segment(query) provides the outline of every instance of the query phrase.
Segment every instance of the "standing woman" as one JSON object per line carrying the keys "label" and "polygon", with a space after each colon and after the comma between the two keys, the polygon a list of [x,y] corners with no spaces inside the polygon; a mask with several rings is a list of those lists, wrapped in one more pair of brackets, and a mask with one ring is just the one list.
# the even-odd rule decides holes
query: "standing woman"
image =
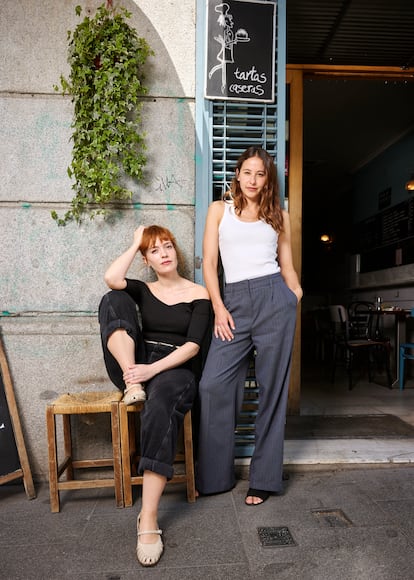
{"label": "standing woman", "polygon": [[[199,386],[200,405],[201,409],[197,471],[197,488],[199,493],[210,494],[228,491],[235,486],[234,461],[235,427],[242,404],[250,353],[254,347],[256,353],[255,362],[256,376],[259,387],[259,403],[255,427],[255,448],[251,461],[249,478],[250,484],[245,501],[248,506],[262,504],[271,493],[282,491],[283,445],[291,359],[298,303],[303,293],[292,259],[290,223],[288,213],[280,208],[276,169],[273,160],[263,148],[249,147],[238,159],[228,198],[211,204],[208,211],[203,242],[203,274],[215,314],[213,337]],[[225,279],[223,298],[220,291],[218,272],[219,254],[222,262]]]}
{"label": "standing woman", "polygon": [[[207,290],[178,274],[178,250],[174,236],[168,229],[154,225],[148,227],[140,226],[135,230],[132,245],[108,267],[104,279],[111,290],[102,298],[99,309],[99,318],[105,362],[110,379],[124,394],[124,401],[129,404],[146,399],[140,418],[141,422],[140,444],[141,456],[137,473],[143,474],[142,503],[137,523],[137,557],[142,566],[154,566],[163,553],[162,532],[158,527],[158,507],[166,482],[173,477],[173,463],[176,455],[177,437],[186,412],[192,407],[197,391],[197,382],[193,367],[208,327],[210,312],[210,303]],[[145,263],[154,270],[157,280],[149,283],[127,278],[127,273],[139,250]],[[138,318],[137,306],[141,316],[141,325]]]}

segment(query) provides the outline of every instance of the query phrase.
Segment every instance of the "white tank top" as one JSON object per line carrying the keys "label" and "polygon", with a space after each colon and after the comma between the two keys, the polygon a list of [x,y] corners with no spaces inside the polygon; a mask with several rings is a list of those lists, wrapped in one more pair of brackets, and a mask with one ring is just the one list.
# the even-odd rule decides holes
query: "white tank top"
{"label": "white tank top", "polygon": [[219,225],[219,246],[226,282],[232,283],[277,273],[280,269],[277,259],[278,234],[270,225],[261,220],[253,222],[243,222],[236,216],[233,203],[224,202],[224,213]]}

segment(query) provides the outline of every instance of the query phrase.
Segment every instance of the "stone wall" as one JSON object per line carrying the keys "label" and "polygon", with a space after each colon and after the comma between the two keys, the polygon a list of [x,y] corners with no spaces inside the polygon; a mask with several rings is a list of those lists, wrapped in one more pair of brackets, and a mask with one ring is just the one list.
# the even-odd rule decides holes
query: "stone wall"
{"label": "stone wall", "polygon": [[[194,269],[195,141],[194,115],[195,103],[195,0],[181,0],[178,18],[176,3],[150,0],[124,0],[121,4],[133,14],[129,22],[145,38],[155,53],[146,64],[146,83],[150,90],[143,107],[143,129],[147,134],[148,159],[144,183],[132,183],[133,202],[106,220],[100,218],[77,225],[57,226],[49,214],[54,209],[63,216],[72,197],[71,183],[66,173],[71,160],[70,126],[73,112],[70,98],[56,94],[53,89],[61,74],[68,76],[67,51],[67,30],[74,30],[80,20],[75,13],[75,5],[83,6],[82,18],[103,2],[92,0],[44,0],[40,3],[29,0],[4,0],[0,22],[0,152],[2,175],[0,183],[1,307],[0,329],[9,363],[34,480],[47,480],[47,451],[44,406],[60,394],[70,391],[112,389],[103,365],[96,310],[101,296],[106,290],[102,275],[109,263],[129,245],[134,229],[140,224],[160,223],[174,232],[186,258],[188,275],[192,276]],[[84,430],[94,429],[94,420],[80,422],[75,437],[88,443],[82,445],[81,453],[100,453],[109,446],[109,426],[84,436]],[[145,278],[146,272],[138,258],[132,272]]]}

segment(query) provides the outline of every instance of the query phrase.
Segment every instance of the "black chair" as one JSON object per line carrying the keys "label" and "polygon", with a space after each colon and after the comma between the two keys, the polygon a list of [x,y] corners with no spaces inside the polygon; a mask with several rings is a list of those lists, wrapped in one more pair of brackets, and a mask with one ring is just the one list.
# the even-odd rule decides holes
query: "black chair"
{"label": "black chair", "polygon": [[[370,315],[365,321],[365,327],[363,327],[362,320],[362,316],[359,320],[359,324],[353,328],[354,335],[352,334],[350,322],[347,309],[342,305],[331,305],[329,309],[333,332],[333,343],[334,347],[332,377],[332,383],[335,380],[336,368],[340,359],[344,360],[347,369],[349,389],[353,389],[354,383],[353,375],[355,358],[357,357],[365,359],[368,372],[369,382],[373,382],[372,379],[373,375],[372,371],[374,364],[378,368],[385,368],[389,388],[392,388],[392,379],[390,369],[390,343],[388,339],[383,340],[372,337],[372,318]],[[359,332],[360,336],[356,336]]]}
{"label": "black chair", "polygon": [[358,302],[353,302],[348,305],[347,309],[349,324],[349,330],[350,338],[367,338],[372,335],[372,328],[371,330],[372,319],[370,315],[371,310],[374,309],[374,303],[360,301]]}
{"label": "black chair", "polygon": [[373,316],[373,314],[376,310],[374,303],[367,301],[357,301],[349,304],[347,309],[348,313],[350,338],[367,338],[384,341],[384,342],[389,341],[389,337],[385,336],[380,328],[381,320],[380,316]]}

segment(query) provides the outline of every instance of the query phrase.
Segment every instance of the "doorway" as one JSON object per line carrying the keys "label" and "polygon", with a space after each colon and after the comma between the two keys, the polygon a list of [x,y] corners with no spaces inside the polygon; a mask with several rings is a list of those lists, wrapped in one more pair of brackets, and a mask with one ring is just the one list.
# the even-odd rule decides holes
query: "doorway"
{"label": "doorway", "polygon": [[[338,67],[303,65],[289,65],[286,70],[289,95],[289,127],[288,192],[295,266],[301,273],[305,294],[300,313],[300,334],[295,345],[289,406],[289,414],[299,414],[301,410],[301,389],[305,383],[308,361],[314,362],[313,337],[308,335],[308,312],[320,304],[332,303],[333,297],[341,297],[348,285],[351,211],[349,195],[353,173],[414,125],[414,114],[409,104],[413,102],[414,84],[408,73],[396,68],[372,67]],[[320,244],[321,233],[332,233],[334,244],[328,247]]]}

